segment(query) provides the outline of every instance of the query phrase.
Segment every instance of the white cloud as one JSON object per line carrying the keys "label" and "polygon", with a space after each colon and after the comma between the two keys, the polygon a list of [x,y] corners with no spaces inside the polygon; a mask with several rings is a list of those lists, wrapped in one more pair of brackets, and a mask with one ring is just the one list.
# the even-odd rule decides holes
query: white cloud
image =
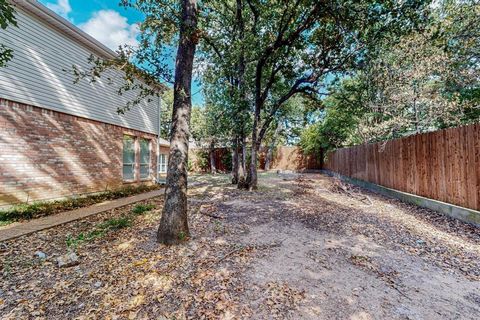
{"label": "white cloud", "polygon": [[67,19],[68,19],[68,15],[72,10],[71,6],[70,5],[69,0],[57,0],[56,3],[47,3],[46,6],[53,11],[59,15]]}
{"label": "white cloud", "polygon": [[125,44],[133,46],[137,46],[138,42],[136,38],[139,33],[138,25],[134,24],[129,24],[127,18],[122,16],[117,12],[113,10],[99,10],[101,11],[94,12],[91,18],[85,23],[78,25],[81,29],[108,47],[114,50],[118,49],[119,45],[123,45]]}

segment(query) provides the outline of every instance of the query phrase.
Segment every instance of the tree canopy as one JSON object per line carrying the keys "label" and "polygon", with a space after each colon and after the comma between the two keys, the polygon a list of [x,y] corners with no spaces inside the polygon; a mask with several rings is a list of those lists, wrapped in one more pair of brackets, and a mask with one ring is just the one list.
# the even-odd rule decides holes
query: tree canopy
{"label": "tree canopy", "polygon": [[256,189],[256,166],[259,148],[272,123],[278,122],[279,111],[295,96],[300,95],[319,102],[327,92],[326,85],[332,77],[344,77],[363,64],[379,42],[408,33],[428,18],[428,1],[399,1],[322,1],[302,0],[292,1],[272,1],[238,0],[234,1],[214,1],[205,23],[203,49],[200,58],[204,65],[205,82],[209,83],[206,97],[228,107],[241,135],[245,127],[250,126],[250,161],[247,180],[249,189]]}
{"label": "tree canopy", "polygon": [[428,20],[418,28],[393,39],[387,38],[377,44],[376,49],[367,54],[363,64],[346,77],[340,78],[329,87],[329,95],[323,103],[325,110],[323,120],[304,131],[301,146],[308,151],[320,148],[331,149],[354,144],[390,139],[478,121],[480,115],[479,110],[479,45],[480,41],[479,6],[473,1],[446,1],[439,3],[433,8]]}
{"label": "tree canopy", "polygon": [[[14,9],[10,3],[6,0],[0,0],[0,28],[5,29],[10,26],[17,26]],[[13,50],[9,48],[3,44],[0,44],[0,67],[5,67],[8,61],[10,61],[13,57]]]}

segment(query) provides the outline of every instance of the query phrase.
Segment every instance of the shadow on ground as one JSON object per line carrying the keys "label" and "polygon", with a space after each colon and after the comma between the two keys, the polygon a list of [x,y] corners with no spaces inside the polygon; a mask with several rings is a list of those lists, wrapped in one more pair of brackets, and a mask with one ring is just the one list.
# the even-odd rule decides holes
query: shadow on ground
{"label": "shadow on ground", "polygon": [[[261,173],[259,191],[251,192],[236,189],[225,175],[201,175],[190,177],[189,215],[192,238],[184,244],[170,247],[158,245],[154,240],[162,205],[161,199],[151,200],[157,208],[134,218],[129,226],[81,243],[73,249],[80,258],[80,265],[64,269],[56,267],[55,258],[67,252],[66,237],[90,233],[108,220],[131,214],[132,207],[127,207],[4,243],[1,249],[0,315],[6,319],[45,317],[143,319],[155,318],[200,319],[476,319],[480,309],[480,294],[477,289],[480,278],[480,230],[429,211],[356,189],[349,189],[350,193],[339,192],[332,179],[321,175]],[[34,256],[39,249],[48,257],[42,261]]]}

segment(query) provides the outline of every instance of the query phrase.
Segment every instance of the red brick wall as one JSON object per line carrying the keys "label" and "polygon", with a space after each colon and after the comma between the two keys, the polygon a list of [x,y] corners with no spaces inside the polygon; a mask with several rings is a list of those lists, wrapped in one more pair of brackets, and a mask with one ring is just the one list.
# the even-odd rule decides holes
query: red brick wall
{"label": "red brick wall", "polygon": [[[49,199],[100,191],[123,186],[122,171],[123,134],[151,139],[151,173],[155,173],[156,163],[156,139],[154,135],[44,109],[0,99],[0,205],[43,199]],[[137,183],[139,175],[138,159],[139,155],[139,145],[137,141]]]}

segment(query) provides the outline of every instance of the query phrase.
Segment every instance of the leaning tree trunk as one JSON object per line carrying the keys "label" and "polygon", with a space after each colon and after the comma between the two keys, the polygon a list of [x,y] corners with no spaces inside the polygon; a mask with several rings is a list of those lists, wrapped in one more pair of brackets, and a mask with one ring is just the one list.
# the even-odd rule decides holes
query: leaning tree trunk
{"label": "leaning tree trunk", "polygon": [[186,239],[189,235],[187,212],[187,170],[189,127],[191,108],[191,87],[194,56],[197,42],[197,5],[196,0],[181,0],[182,12],[182,22],[180,28],[179,44],[176,59],[172,124],[169,159],[166,183],[165,200],[160,223],[157,234],[157,241],[166,244],[176,244]]}

